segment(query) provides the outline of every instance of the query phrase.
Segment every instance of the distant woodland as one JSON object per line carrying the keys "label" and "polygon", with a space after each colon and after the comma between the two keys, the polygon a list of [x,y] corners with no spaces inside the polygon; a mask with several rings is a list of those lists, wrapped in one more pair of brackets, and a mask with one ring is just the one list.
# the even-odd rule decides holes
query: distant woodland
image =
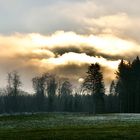
{"label": "distant woodland", "polygon": [[56,76],[49,73],[45,73],[38,77],[33,77],[32,81],[34,92],[34,94],[29,94],[21,90],[22,83],[20,76],[17,72],[12,72],[7,75],[7,84],[6,88],[2,89],[0,92],[0,113],[35,112],[85,112],[97,114],[98,113],[136,113],[140,112],[140,60],[138,56],[131,62],[127,62],[122,59],[118,67],[118,69],[115,73],[116,75],[116,79],[110,83],[110,93],[105,95],[105,87],[103,79],[103,75],[102,73],[100,64],[97,63],[89,65],[86,74],[84,81],[81,85],[81,88],[78,90],[74,89],[71,82],[69,80],[65,80],[60,82]]}

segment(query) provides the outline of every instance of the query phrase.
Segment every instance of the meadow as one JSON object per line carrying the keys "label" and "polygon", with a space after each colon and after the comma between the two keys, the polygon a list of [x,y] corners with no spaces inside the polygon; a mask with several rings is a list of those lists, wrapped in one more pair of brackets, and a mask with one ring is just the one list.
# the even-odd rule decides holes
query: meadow
{"label": "meadow", "polygon": [[51,139],[62,140],[71,140],[71,139],[75,140],[80,139],[80,140],[85,139],[83,140],[98,139],[103,139],[107,140],[112,139],[128,139],[132,140],[133,139],[137,140],[140,139],[140,114],[106,114],[96,115],[85,113],[41,113],[31,114],[25,113],[23,114],[11,114],[13,115],[5,114],[0,116],[0,140],[6,139],[7,140],[39,140]]}

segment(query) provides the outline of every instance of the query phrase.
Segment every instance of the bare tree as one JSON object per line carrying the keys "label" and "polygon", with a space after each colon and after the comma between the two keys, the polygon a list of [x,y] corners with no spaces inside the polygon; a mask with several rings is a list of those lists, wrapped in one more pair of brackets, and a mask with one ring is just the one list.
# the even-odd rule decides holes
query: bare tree
{"label": "bare tree", "polygon": [[12,112],[14,111],[15,112],[19,111],[18,110],[19,105],[18,100],[18,96],[20,92],[20,88],[22,84],[20,78],[19,74],[17,73],[19,72],[13,71],[15,72],[8,73],[8,77],[7,80],[8,78],[7,82],[8,82],[7,88],[8,98],[8,102]]}

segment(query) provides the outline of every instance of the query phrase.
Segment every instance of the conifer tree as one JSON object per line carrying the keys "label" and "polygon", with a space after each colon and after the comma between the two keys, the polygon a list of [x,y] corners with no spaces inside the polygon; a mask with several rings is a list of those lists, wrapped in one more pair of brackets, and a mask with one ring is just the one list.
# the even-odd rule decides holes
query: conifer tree
{"label": "conifer tree", "polygon": [[105,90],[104,86],[103,77],[100,66],[98,63],[94,63],[96,64],[91,64],[88,68],[87,75],[83,84],[84,89],[89,91],[91,95],[92,102],[91,107],[92,105],[91,109],[93,110],[90,110],[94,113],[103,113],[104,111],[104,94]]}

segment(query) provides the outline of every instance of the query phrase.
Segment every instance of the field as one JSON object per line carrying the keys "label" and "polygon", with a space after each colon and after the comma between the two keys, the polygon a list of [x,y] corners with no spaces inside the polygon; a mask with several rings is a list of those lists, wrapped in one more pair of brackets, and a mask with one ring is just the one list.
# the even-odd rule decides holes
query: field
{"label": "field", "polygon": [[132,139],[136,140],[140,139],[140,114],[113,114],[95,115],[91,114],[75,113],[38,113],[36,114],[29,114],[1,115],[0,118],[0,140],[6,139],[9,140],[17,140],[15,139],[22,140],[36,140],[41,139],[39,140],[51,139],[64,140],[62,139],[68,140],[72,139],[76,140],[78,139],[82,140],[82,139],[86,140],[95,139],[103,139],[107,140],[112,139],[128,139],[132,140]]}

